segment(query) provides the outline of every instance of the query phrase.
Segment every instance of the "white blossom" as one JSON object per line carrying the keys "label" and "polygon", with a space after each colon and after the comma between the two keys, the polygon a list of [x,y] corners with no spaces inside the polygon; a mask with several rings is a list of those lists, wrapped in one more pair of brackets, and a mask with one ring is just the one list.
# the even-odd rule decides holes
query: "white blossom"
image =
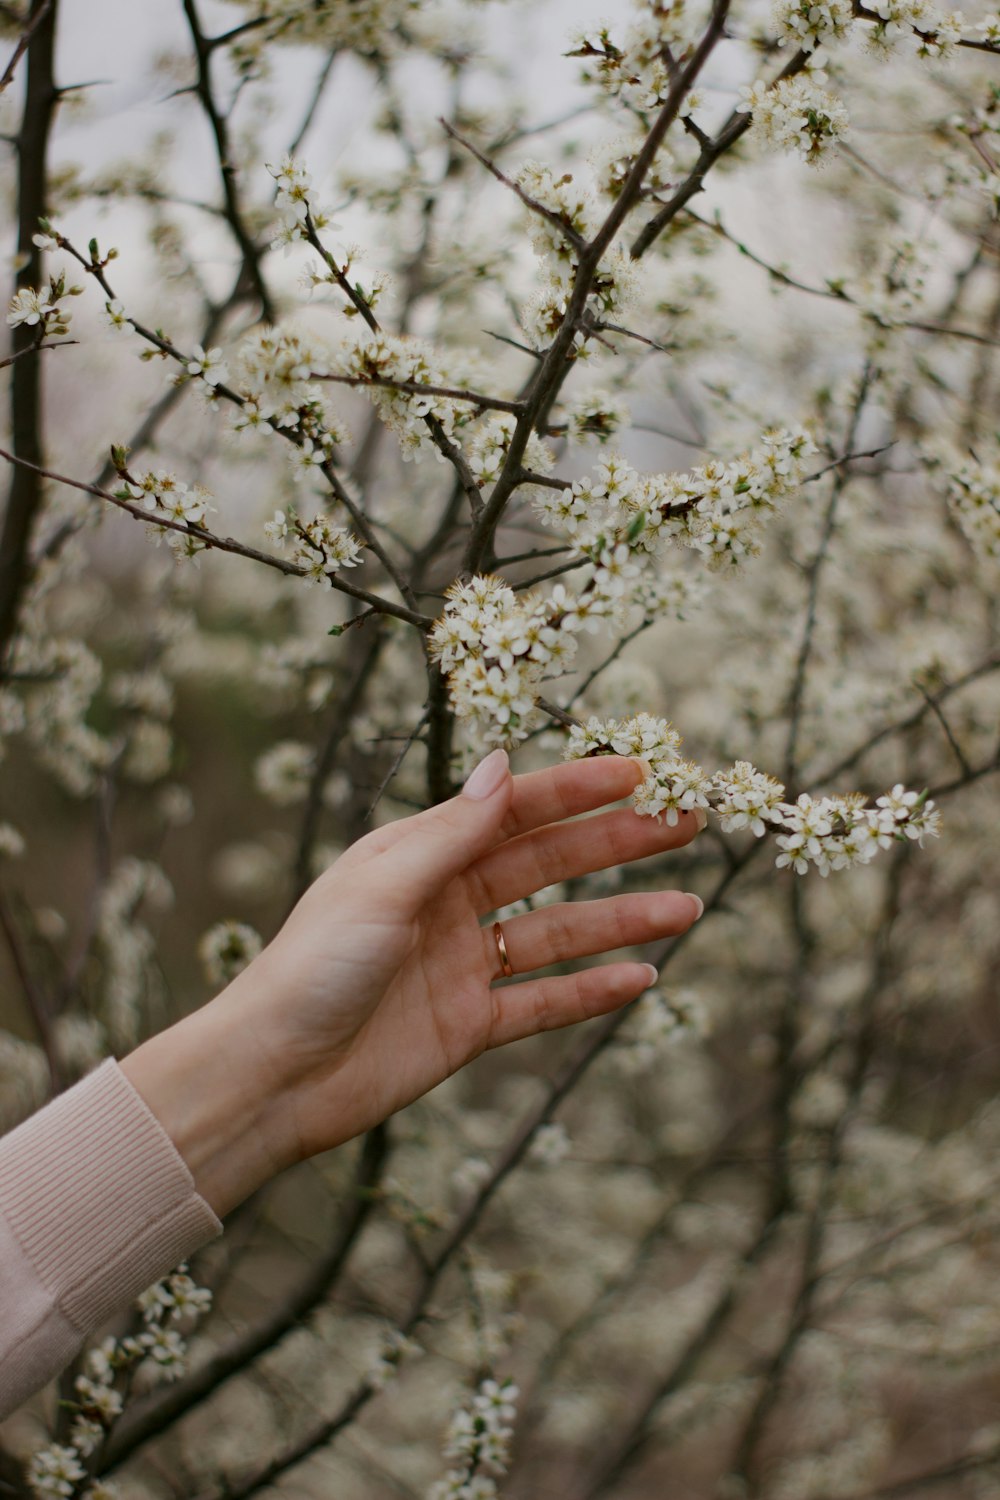
{"label": "white blossom", "polygon": [[213,347],[206,351],[202,346],[195,344],[192,353],[185,361],[185,372],[189,377],[201,379],[206,385],[211,386],[228,383],[229,377],[229,369],[220,347]]}
{"label": "white blossom", "polygon": [[124,304],[119,299],[113,299],[105,302],[104,319],[107,326],[116,332],[126,331],[130,325]]}
{"label": "white blossom", "polygon": [[176,1330],[156,1325],[140,1335],[138,1340],[149,1366],[158,1380],[170,1382],[180,1379],[186,1371],[187,1344]]}
{"label": "white blossom", "polygon": [[302,742],[285,740],[276,744],[259,757],[254,767],[254,779],[258,790],[269,800],[279,806],[290,806],[303,801],[307,794],[315,761],[315,750]]}
{"label": "white blossom", "polygon": [[86,1477],[86,1472],[79,1460],[79,1454],[75,1448],[57,1444],[53,1444],[34,1453],[28,1466],[27,1476],[29,1485],[37,1497],[67,1497],[72,1496],[78,1482]]}
{"label": "white blossom", "polygon": [[384,1389],[397,1374],[400,1365],[404,1360],[420,1358],[425,1353],[421,1345],[396,1328],[388,1328],[382,1334],[375,1354],[368,1368],[366,1376],[367,1383],[378,1391]]}
{"label": "white blossom", "polygon": [[464,1194],[475,1192],[491,1177],[492,1169],[487,1161],[479,1156],[469,1156],[456,1166],[451,1173],[451,1183],[459,1193]]}
{"label": "white blossom", "polygon": [[227,983],[248,966],[261,950],[263,945],[260,935],[247,924],[231,920],[215,924],[204,933],[198,944],[198,954],[208,981],[214,986]]}
{"label": "white blossom", "polygon": [[27,287],[19,289],[10,300],[6,320],[10,327],[26,326],[39,328],[45,337],[65,335],[68,331],[68,326],[71,316],[70,312],[62,305],[58,291],[51,284],[38,289]]}
{"label": "white blossom", "polygon": [[0,858],[15,858],[23,855],[26,845],[23,835],[11,824],[5,822],[0,824]]}
{"label": "white blossom", "polygon": [[565,1126],[560,1122],[552,1122],[540,1126],[535,1133],[528,1151],[528,1160],[540,1166],[555,1167],[564,1160],[570,1149],[570,1139]]}

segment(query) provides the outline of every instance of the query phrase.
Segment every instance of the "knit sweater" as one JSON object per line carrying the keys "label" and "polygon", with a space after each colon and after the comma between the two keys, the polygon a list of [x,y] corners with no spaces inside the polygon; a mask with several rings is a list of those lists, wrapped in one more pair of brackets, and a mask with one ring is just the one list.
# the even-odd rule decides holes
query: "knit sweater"
{"label": "knit sweater", "polygon": [[110,1059],[0,1140],[0,1420],[71,1362],[87,1335],[149,1285],[223,1230],[217,1215],[196,1191],[191,1172],[164,1129],[114,1060]]}

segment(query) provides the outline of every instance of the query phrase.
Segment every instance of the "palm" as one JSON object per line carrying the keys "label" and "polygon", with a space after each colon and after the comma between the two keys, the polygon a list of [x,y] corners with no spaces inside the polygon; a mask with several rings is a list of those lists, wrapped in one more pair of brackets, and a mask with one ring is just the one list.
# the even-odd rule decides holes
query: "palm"
{"label": "palm", "polygon": [[[636,963],[622,963],[545,979],[527,979],[494,991],[501,966],[488,914],[548,884],[688,842],[698,829],[692,815],[670,829],[625,808],[582,821],[565,819],[626,795],[639,773],[633,761],[580,762],[514,779],[508,815],[488,848],[446,878],[427,881],[421,860],[422,823],[440,810],[401,821],[364,838],[310,887],[274,941],[256,961],[278,975],[288,1017],[285,1046],[296,1059],[295,1123],[303,1154],[313,1153],[357,1133],[415,1099],[488,1047],[617,1007],[650,981]],[[684,931],[697,912],[688,897],[660,891],[541,909],[504,922],[511,964],[517,976],[572,958]]]}
{"label": "palm", "polygon": [[[499,967],[495,953],[492,969],[488,964],[484,935],[466,878],[459,877],[418,917],[410,948],[367,1024],[371,1048],[364,1058],[370,1089],[384,1115],[404,1105],[487,1048],[495,999],[490,987]],[[406,1053],[400,1055],[399,1037],[407,1037]]]}

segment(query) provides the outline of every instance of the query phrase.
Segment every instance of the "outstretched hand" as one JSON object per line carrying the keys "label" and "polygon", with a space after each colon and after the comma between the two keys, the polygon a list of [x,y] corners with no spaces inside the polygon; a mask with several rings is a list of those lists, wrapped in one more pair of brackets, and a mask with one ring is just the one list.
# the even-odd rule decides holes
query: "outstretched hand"
{"label": "outstretched hand", "polygon": [[[505,920],[502,933],[516,980],[494,989],[502,964],[489,913],[554,883],[687,844],[701,826],[695,813],[668,827],[623,807],[580,820],[574,817],[625,797],[644,775],[640,763],[617,757],[578,761],[514,778],[503,751],[495,751],[476,768],[458,797],[374,832],[357,842],[311,885],[272,942],[214,1002],[125,1059],[122,1066],[185,1154],[200,1190],[222,1214],[274,1170],[355,1136],[415,1099],[488,1048],[617,1009],[652,983],[651,967],[633,960],[586,968],[570,975],[520,978],[554,964],[683,932],[701,915],[697,897],[667,891],[626,894],[593,901],[551,905]],[[227,1128],[205,1100],[204,1058],[214,1046],[232,1061],[224,1071],[242,1099]]]}

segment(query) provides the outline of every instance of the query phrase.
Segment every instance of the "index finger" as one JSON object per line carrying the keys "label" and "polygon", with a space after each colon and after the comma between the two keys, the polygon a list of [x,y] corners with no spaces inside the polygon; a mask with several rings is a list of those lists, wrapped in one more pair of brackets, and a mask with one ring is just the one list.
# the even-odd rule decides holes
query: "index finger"
{"label": "index finger", "polygon": [[515,775],[511,805],[501,827],[501,838],[506,839],[619,800],[630,794],[644,777],[646,768],[638,760],[618,755],[604,755],[566,762],[534,772]]}
{"label": "index finger", "polygon": [[[535,772],[514,775],[511,804],[495,840],[497,846],[518,835],[584,812],[588,812],[629,795],[645,774],[644,765],[637,760],[614,754],[561,763]],[[428,813],[416,813],[373,831],[346,850],[336,862],[342,872],[387,851],[417,830]]]}

